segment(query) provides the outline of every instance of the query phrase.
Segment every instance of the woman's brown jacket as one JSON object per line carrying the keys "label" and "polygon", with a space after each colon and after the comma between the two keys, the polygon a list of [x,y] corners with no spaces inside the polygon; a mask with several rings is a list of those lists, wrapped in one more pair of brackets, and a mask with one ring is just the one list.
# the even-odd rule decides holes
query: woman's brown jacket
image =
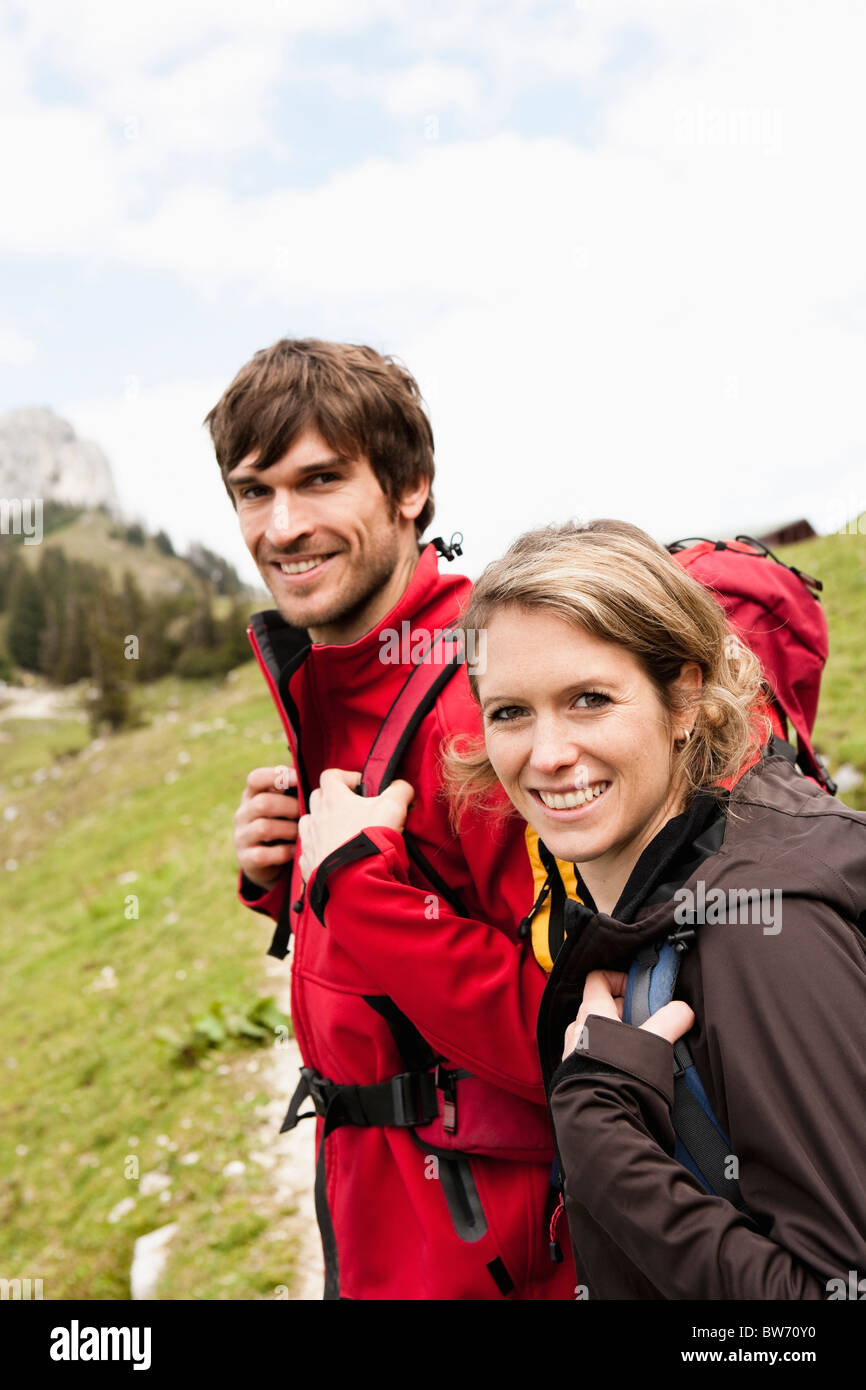
{"label": "woman's brown jacket", "polygon": [[[565,943],[557,956],[541,1005],[538,1036],[564,1180],[565,1199],[581,1295],[593,1299],[821,1299],[866,1294],[866,888],[866,815],[853,811],[798,774],[782,756],[768,756],[740,781],[725,808],[703,793],[685,814],[668,823],[643,853],[611,917],[576,902],[567,903]],[[688,902],[707,905],[681,968],[676,995],[690,1004],[697,1019],[687,1041],[714,1112],[729,1138],[748,1215],[711,1194],[673,1158],[673,1048],[665,1039],[611,1019],[590,1015],[581,1048],[560,1063],[565,1028],[576,1016],[588,970],[626,969],[638,946],[677,931]]]}

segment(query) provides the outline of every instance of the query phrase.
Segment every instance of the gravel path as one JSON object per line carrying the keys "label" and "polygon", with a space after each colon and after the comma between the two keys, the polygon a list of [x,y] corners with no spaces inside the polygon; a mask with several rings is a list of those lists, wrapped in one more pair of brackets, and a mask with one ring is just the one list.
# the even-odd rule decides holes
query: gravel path
{"label": "gravel path", "polygon": [[[296,1204],[298,1211],[293,1223],[298,1243],[295,1265],[295,1278],[288,1295],[291,1300],[321,1300],[324,1286],[324,1268],[314,1202],[315,1152],[315,1122],[306,1119],[291,1132],[282,1135],[278,1132],[298,1079],[301,1055],[293,1037],[269,1050],[268,1059],[260,1074],[262,1086],[273,1099],[263,1114],[263,1124],[258,1143],[276,1157],[276,1162],[270,1171],[275,1199],[282,1206]],[[275,994],[279,1006],[288,1014],[288,972],[285,963],[267,958],[268,991]]]}

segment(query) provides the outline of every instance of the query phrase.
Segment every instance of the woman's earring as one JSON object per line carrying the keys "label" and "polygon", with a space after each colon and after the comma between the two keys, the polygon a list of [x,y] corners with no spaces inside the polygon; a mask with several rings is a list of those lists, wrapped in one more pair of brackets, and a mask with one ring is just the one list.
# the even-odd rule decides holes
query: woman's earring
{"label": "woman's earring", "polygon": [[683,747],[688,743],[692,736],[692,729],[688,729],[683,732],[681,740]]}

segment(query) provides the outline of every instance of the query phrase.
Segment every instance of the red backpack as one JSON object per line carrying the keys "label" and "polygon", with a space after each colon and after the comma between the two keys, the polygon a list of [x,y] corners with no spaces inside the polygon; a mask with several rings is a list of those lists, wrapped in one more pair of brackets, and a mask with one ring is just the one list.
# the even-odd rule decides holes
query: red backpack
{"label": "red backpack", "polygon": [[795,730],[797,747],[790,752],[798,767],[833,795],[837,789],[820,757],[815,752],[811,741],[817,710],[821,676],[828,654],[827,622],[818,594],[822,589],[821,581],[780,560],[762,542],[740,534],[732,541],[714,541],[694,537],[674,542],[667,547],[677,563],[712,592],[724,609],[734,634],[759,657],[773,692],[774,713],[778,716],[782,738],[787,739],[787,723]]}

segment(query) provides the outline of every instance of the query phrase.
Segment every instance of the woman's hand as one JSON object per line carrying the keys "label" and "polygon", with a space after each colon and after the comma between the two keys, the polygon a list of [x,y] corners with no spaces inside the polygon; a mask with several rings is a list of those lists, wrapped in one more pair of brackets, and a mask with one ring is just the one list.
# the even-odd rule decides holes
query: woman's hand
{"label": "woman's hand", "polygon": [[299,819],[298,828],[302,851],[298,863],[305,883],[321,862],[332,852],[364,830],[373,827],[385,827],[402,832],[415,791],[407,781],[396,780],[379,796],[367,798],[359,797],[353,790],[360,783],[361,773],[327,768],[322,774],[319,787],[310,796],[309,813]]}
{"label": "woman's hand", "polygon": [[[563,1060],[577,1047],[587,1017],[592,1013],[621,1021],[623,1010],[627,977],[626,973],[596,970],[587,975],[582,1003],[576,1019],[566,1031]],[[691,1029],[695,1021],[694,1012],[684,1001],[672,1000],[653,1014],[641,1025],[642,1029],[664,1038],[672,1044]]]}

